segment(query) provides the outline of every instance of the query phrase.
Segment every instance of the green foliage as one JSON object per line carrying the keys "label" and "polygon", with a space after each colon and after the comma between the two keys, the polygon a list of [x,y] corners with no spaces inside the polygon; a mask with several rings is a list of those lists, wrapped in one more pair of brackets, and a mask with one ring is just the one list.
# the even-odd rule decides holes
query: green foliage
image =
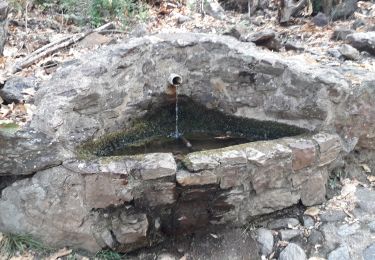
{"label": "green foliage", "polygon": [[10,258],[16,254],[17,253],[18,253],[22,254],[28,250],[32,250],[33,251],[41,254],[45,254],[51,251],[51,248],[49,248],[43,245],[40,241],[36,240],[30,235],[4,234],[0,242],[0,254],[4,255]]}
{"label": "green foliage", "polygon": [[73,254],[68,254],[70,255],[66,256],[66,260],[78,260],[78,259],[75,253],[71,253]]}
{"label": "green foliage", "polygon": [[347,173],[342,169],[339,168],[335,169],[334,169],[329,177],[328,182],[329,188],[333,190],[337,189],[337,188],[341,187],[341,180],[346,178],[347,177]]}
{"label": "green foliage", "polygon": [[8,1],[10,8],[18,12],[22,12],[24,10],[25,6],[25,2],[21,0],[8,0]]}
{"label": "green foliage", "polygon": [[[85,18],[89,18],[93,27],[97,27],[112,20],[119,20],[125,26],[137,20],[145,21],[148,17],[148,11],[147,4],[142,0],[35,0],[34,5],[43,10],[50,12],[52,11],[65,14],[73,14],[79,17]],[[27,0],[9,0],[10,3],[13,9],[19,12],[24,12],[26,6]]]}
{"label": "green foliage", "polygon": [[34,3],[38,5],[45,5],[56,4],[56,0],[34,0]]}
{"label": "green foliage", "polygon": [[61,3],[61,8],[67,13],[74,13],[79,5],[80,4],[78,3],[83,1],[67,0],[62,0]]}
{"label": "green foliage", "polygon": [[119,253],[109,250],[100,250],[95,256],[96,259],[105,260],[121,260],[122,258],[122,257]]}
{"label": "green foliage", "polygon": [[319,12],[323,10],[322,1],[323,0],[312,0],[313,12],[313,14],[317,14]]}
{"label": "green foliage", "polygon": [[146,6],[142,1],[132,0],[91,0],[90,9],[90,16],[93,26],[97,27],[105,23],[107,19],[120,19],[123,25],[127,25],[131,20],[135,19],[146,20],[148,13]]}

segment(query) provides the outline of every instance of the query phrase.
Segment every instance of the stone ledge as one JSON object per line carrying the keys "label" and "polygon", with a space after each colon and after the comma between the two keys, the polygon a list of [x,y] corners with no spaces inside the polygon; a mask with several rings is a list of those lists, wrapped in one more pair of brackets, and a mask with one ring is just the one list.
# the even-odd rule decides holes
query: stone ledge
{"label": "stone ledge", "polygon": [[312,136],[313,140],[317,142],[319,147],[320,156],[319,157],[319,166],[324,166],[334,161],[342,150],[341,140],[339,136],[326,133],[319,133],[319,134]]}
{"label": "stone ledge", "polygon": [[168,176],[173,176],[176,174],[176,170],[177,166],[172,154],[170,153],[155,153],[153,154],[146,154],[143,160],[139,162],[141,175],[143,180],[147,180],[156,179]]}
{"label": "stone ledge", "polygon": [[83,174],[105,174],[128,175],[132,172],[137,171],[140,173],[140,177],[144,180],[152,180],[167,177],[174,176],[176,173],[177,166],[172,154],[170,153],[153,153],[149,154],[132,156],[120,156],[106,157],[86,160],[80,159],[72,159],[63,163],[64,167],[72,171]]}
{"label": "stone ledge", "polygon": [[315,144],[310,140],[302,139],[299,139],[295,140],[291,140],[288,145],[292,150],[293,156],[292,165],[293,163],[293,170],[296,171],[311,166],[315,162],[316,158],[316,153]]}
{"label": "stone ledge", "polygon": [[216,184],[217,182],[217,177],[214,173],[210,171],[192,172],[181,170],[180,169],[177,173],[176,178],[177,183],[183,186],[195,186],[195,185],[199,186],[203,185]]}

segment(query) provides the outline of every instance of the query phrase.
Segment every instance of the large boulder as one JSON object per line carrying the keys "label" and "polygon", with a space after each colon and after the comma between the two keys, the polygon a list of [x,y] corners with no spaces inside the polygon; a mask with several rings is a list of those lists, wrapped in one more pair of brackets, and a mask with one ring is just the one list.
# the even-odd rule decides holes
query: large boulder
{"label": "large boulder", "polygon": [[349,34],[346,38],[350,45],[361,51],[366,51],[373,55],[375,55],[375,32],[359,32],[361,33],[357,33]]}
{"label": "large boulder", "polygon": [[0,95],[4,101],[5,100],[8,104],[13,102],[17,103],[21,102],[26,99],[25,98],[25,92],[26,92],[28,88],[37,88],[37,83],[35,78],[30,77],[26,78],[18,77],[14,77],[7,80],[3,88],[0,88]]}

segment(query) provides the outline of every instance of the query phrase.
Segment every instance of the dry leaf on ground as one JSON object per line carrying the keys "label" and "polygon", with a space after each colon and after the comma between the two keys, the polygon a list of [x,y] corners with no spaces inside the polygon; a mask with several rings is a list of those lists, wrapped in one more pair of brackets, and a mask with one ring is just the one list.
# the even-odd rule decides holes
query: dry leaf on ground
{"label": "dry leaf on ground", "polygon": [[70,249],[65,248],[61,249],[47,258],[47,260],[56,260],[64,256],[66,256],[72,253],[72,250]]}
{"label": "dry leaf on ground", "polygon": [[371,173],[371,168],[366,164],[362,164],[360,165],[366,173]]}
{"label": "dry leaf on ground", "polygon": [[313,217],[317,216],[320,212],[320,209],[316,207],[311,207],[307,209],[304,213],[306,215],[312,216]]}

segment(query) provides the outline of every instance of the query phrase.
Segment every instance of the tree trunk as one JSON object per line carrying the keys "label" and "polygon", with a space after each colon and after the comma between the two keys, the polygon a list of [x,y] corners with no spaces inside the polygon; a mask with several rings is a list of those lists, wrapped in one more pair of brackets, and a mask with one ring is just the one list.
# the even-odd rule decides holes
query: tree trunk
{"label": "tree trunk", "polygon": [[8,3],[4,0],[0,0],[0,56],[4,55],[3,54],[4,46],[6,41],[7,35],[7,23],[8,7]]}
{"label": "tree trunk", "polygon": [[279,5],[279,21],[282,25],[282,23],[287,23],[291,18],[291,17],[295,15],[299,12],[305,7],[308,2],[308,0],[298,0],[300,1],[292,0],[280,0]]}
{"label": "tree trunk", "polygon": [[357,8],[357,0],[295,0],[280,0],[279,5],[279,22],[284,23],[288,22],[291,18],[300,12],[306,5],[310,1],[312,2],[313,10],[313,14],[318,14],[316,13],[322,12],[328,16],[331,20],[346,19],[353,15]]}
{"label": "tree trunk", "polygon": [[321,10],[314,10],[314,12],[317,12],[322,11],[333,20],[346,19],[353,15],[357,8],[357,0],[314,0],[317,1],[321,1]]}
{"label": "tree trunk", "polygon": [[226,10],[232,10],[237,12],[254,14],[255,12],[259,7],[259,0],[219,0],[220,3],[222,7]]}

